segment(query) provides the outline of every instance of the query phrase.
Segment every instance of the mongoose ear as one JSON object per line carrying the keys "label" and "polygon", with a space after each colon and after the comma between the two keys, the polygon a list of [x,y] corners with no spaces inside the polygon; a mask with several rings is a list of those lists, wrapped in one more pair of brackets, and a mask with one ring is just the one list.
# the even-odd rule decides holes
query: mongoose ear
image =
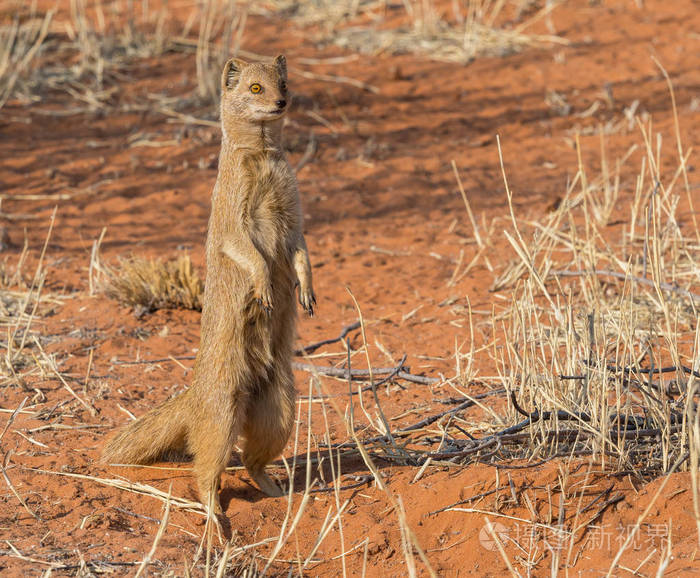
{"label": "mongoose ear", "polygon": [[239,80],[241,71],[248,64],[244,61],[237,58],[232,58],[225,63],[222,75],[222,89],[227,90],[235,87]]}
{"label": "mongoose ear", "polygon": [[275,59],[275,64],[277,68],[281,78],[285,80],[287,79],[287,66],[286,57],[283,55],[278,55]]}

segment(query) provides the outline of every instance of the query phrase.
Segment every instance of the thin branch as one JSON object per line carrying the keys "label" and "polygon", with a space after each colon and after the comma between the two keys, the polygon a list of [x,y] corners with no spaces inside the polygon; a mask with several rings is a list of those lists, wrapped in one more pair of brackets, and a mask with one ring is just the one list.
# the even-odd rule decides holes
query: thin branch
{"label": "thin branch", "polygon": [[[700,372],[696,371],[689,367],[681,365],[679,366],[667,366],[659,368],[648,368],[626,367],[622,367],[611,364],[607,364],[606,367],[608,371],[617,372],[621,372],[627,374],[631,373],[646,374],[650,375],[657,374],[671,373],[681,371],[696,377],[700,377]],[[583,361],[590,366],[592,364],[587,360]]]}
{"label": "thin branch", "polygon": [[[366,369],[353,369],[319,366],[305,363],[293,362],[292,365],[293,369],[344,379],[357,378],[362,379],[370,376],[370,370]],[[393,375],[406,381],[427,385],[431,385],[441,382],[442,379],[423,376],[415,375],[403,370],[396,371],[396,367],[387,367],[383,368],[372,368],[371,375]]]}
{"label": "thin branch", "polygon": [[509,489],[509,486],[501,486],[490,490],[467,498],[453,503],[437,510],[432,511],[427,513],[428,516],[433,515],[447,510],[453,507],[470,503],[488,496],[493,494],[501,490],[505,490]]}
{"label": "thin branch", "polygon": [[343,491],[360,487],[368,484],[374,480],[373,476],[369,475],[361,475],[359,476],[353,476],[357,481],[353,483],[335,488],[337,487],[327,487],[310,489],[308,493],[321,493],[339,491]]}
{"label": "thin branch", "polygon": [[298,356],[308,355],[323,346],[336,343],[344,340],[345,338],[350,332],[360,328],[360,322],[358,321],[344,327],[338,337],[324,340],[314,343],[313,343],[295,351],[294,354]]}
{"label": "thin branch", "polygon": [[[506,389],[498,389],[472,396],[472,398],[465,401],[458,406],[448,410],[435,414],[415,423],[395,431],[393,436],[398,437],[404,436],[410,433],[424,428],[439,420],[441,418],[448,415],[453,415],[474,405],[476,400],[482,399],[490,396],[504,393]],[[334,448],[339,448],[354,447],[354,442],[349,441],[333,445]],[[377,436],[364,441],[365,444],[374,443],[384,440],[384,436]]]}
{"label": "thin branch", "polygon": [[318,142],[316,137],[313,131],[311,131],[308,144],[302,156],[295,167],[294,166],[294,171],[297,173],[309,162],[312,160],[316,153],[318,148]]}
{"label": "thin branch", "polygon": [[2,464],[0,464],[0,471],[8,487],[20,503],[29,514],[35,519],[41,522],[42,518],[31,509],[15,488],[7,474],[7,465],[9,458],[10,452],[8,451],[4,456]]}
{"label": "thin branch", "polygon": [[517,412],[529,419],[529,423],[534,423],[540,420],[550,420],[555,414],[559,420],[578,420],[587,422],[591,420],[590,416],[585,413],[572,413],[565,410],[559,410],[556,412],[546,411],[540,414],[539,410],[529,413],[520,406],[515,396],[515,392],[511,391],[509,396],[512,403]]}
{"label": "thin branch", "polygon": [[[294,351],[294,355],[298,356],[302,356],[310,354],[314,352],[321,347],[343,341],[350,332],[360,328],[360,322],[358,321],[344,327],[338,337],[328,339],[310,344]],[[112,362],[116,365],[127,365],[150,364],[179,360],[192,360],[196,359],[196,355],[186,355],[184,356],[172,356],[164,358],[129,361],[118,361]]]}
{"label": "thin branch", "polygon": [[[609,270],[578,271],[558,270],[548,272],[552,275],[563,277],[584,276],[589,275],[606,276],[620,279],[633,281],[640,284],[655,287],[656,283],[652,280],[627,274]],[[700,304],[700,295],[699,295],[688,290],[669,283],[661,282],[657,282],[660,289],[678,294]]]}

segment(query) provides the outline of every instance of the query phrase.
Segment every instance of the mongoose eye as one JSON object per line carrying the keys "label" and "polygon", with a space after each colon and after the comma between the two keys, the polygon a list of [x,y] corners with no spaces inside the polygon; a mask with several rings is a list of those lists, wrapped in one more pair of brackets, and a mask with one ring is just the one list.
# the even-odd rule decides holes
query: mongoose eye
{"label": "mongoose eye", "polygon": [[258,94],[262,92],[262,87],[259,83],[255,83],[250,86],[250,91],[255,94]]}
{"label": "mongoose eye", "polygon": [[287,91],[287,83],[283,81],[282,82],[280,85],[280,88],[281,92],[286,93]]}

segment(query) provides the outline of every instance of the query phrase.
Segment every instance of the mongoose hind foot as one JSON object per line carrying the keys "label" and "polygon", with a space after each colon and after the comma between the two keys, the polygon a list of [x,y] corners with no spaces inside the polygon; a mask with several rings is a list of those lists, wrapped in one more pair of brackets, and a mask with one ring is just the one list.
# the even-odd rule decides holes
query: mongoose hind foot
{"label": "mongoose hind foot", "polygon": [[200,501],[206,512],[214,517],[223,515],[223,509],[221,505],[218,492],[220,485],[220,480],[213,481],[207,476],[206,481],[198,478],[197,482]]}
{"label": "mongoose hind foot", "polygon": [[262,492],[271,497],[279,497],[284,496],[286,492],[276,483],[272,479],[264,470],[254,471],[249,470],[249,473]]}

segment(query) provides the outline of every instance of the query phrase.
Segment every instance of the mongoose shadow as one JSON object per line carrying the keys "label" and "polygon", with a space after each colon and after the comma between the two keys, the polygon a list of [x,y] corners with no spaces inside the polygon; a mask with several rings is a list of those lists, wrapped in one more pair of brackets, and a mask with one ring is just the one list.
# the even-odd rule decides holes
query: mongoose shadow
{"label": "mongoose shadow", "polygon": [[[339,481],[334,476],[334,470],[330,463],[326,452],[323,448],[320,453],[326,457],[320,466],[317,462],[311,465],[311,481],[316,480],[315,488],[330,488],[339,482],[341,487],[355,483],[355,476],[367,477],[371,483],[372,477],[362,457],[358,455],[343,457]],[[251,497],[250,492],[254,487],[251,482],[245,476],[238,479],[237,483],[228,487],[221,492],[222,505],[233,497],[241,497],[247,500],[256,501],[264,498],[259,493]],[[303,451],[295,456],[287,456],[286,460],[289,467],[296,461],[297,463],[292,480],[294,494],[298,495],[304,492],[306,481],[306,452]],[[375,452],[369,451],[373,461],[379,471],[396,466],[396,462],[390,460]],[[285,467],[282,460],[276,460],[269,465],[274,475],[278,473],[286,478]],[[228,465],[235,466],[242,465],[234,459]],[[286,479],[285,492],[288,492],[289,487]],[[339,474],[335,467],[335,476]]]}
{"label": "mongoose shadow", "polygon": [[222,140],[217,180],[214,186],[206,246],[207,271],[201,321],[200,347],[194,364],[192,386],[127,426],[104,446],[103,459],[107,463],[146,464],[172,453],[191,455],[201,502],[217,515],[222,513],[218,495],[221,477],[238,439],[242,437],[241,461],[259,488],[270,497],[284,494],[265,471],[265,466],[282,452],[289,438],[295,419],[296,393],[291,365],[296,325],[295,289],[301,306],[312,316],[315,303],[308,253],[302,231],[303,221],[295,175],[287,162],[281,142],[283,118],[287,108],[287,68],[284,56],[278,56],[273,63],[248,63],[236,58],[228,61],[223,69],[221,105]]}
{"label": "mongoose shadow", "polygon": [[[342,492],[365,488],[372,484],[373,479],[360,456],[343,458],[341,476],[339,480],[334,478],[330,463],[326,460],[322,467],[322,475],[318,470],[317,465],[313,465],[311,478],[312,482],[316,480],[313,491],[333,493],[335,485],[339,485]],[[230,503],[234,501],[257,502],[265,498],[249,480],[245,478],[238,480],[236,484],[227,486],[220,491],[220,498],[222,509],[227,510]],[[292,480],[295,500],[304,493],[306,481],[306,472],[305,465],[298,465]],[[374,463],[380,471],[393,465],[379,456],[373,455]],[[284,465],[274,463],[274,469],[284,471]],[[297,456],[298,461],[306,460],[306,453]],[[289,457],[287,461],[290,466],[294,457]],[[288,491],[288,485],[285,490],[285,496]]]}

